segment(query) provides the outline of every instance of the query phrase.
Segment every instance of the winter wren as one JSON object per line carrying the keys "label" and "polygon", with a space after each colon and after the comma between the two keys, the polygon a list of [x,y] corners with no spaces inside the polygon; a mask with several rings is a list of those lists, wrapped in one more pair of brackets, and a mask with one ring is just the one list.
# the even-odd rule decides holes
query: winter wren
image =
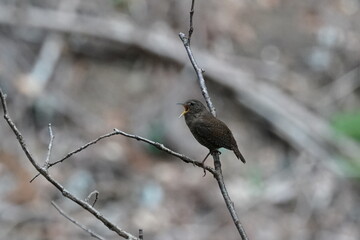
{"label": "winter wren", "polygon": [[205,107],[200,101],[196,100],[189,100],[184,103],[182,103],[184,110],[179,117],[185,116],[185,121],[191,132],[197,141],[201,144],[209,149],[209,153],[202,162],[204,163],[210,153],[212,153],[218,149],[222,147],[233,151],[238,159],[239,159],[244,163],[246,162],[239,150],[235,139],[234,138],[232,133],[225,123],[213,116]]}

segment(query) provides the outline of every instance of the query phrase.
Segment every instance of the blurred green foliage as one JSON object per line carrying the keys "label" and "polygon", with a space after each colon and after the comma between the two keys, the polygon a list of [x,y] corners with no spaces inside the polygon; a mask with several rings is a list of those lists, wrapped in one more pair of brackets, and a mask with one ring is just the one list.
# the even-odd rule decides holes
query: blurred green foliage
{"label": "blurred green foliage", "polygon": [[[333,127],[338,133],[343,134],[347,136],[352,138],[357,141],[360,141],[360,112],[354,112],[350,113],[339,113],[334,116],[331,122]],[[360,155],[358,159],[349,159],[347,160],[343,159],[337,162],[336,164],[340,171],[348,177],[353,178],[360,178]]]}
{"label": "blurred green foliage", "polygon": [[336,131],[352,138],[356,140],[356,141],[360,141],[360,112],[354,112],[352,113],[340,113],[335,115],[331,121],[332,125]]}

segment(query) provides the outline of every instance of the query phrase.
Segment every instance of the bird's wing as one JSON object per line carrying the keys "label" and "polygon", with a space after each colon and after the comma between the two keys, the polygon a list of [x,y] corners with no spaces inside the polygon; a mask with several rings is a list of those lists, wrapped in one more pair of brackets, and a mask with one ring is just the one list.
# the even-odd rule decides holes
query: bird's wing
{"label": "bird's wing", "polygon": [[212,121],[210,122],[205,120],[200,120],[198,124],[196,124],[196,126],[195,130],[200,137],[212,145],[217,148],[223,147],[227,148],[231,148],[232,142],[232,134],[227,126],[221,121],[217,119],[212,119]]}

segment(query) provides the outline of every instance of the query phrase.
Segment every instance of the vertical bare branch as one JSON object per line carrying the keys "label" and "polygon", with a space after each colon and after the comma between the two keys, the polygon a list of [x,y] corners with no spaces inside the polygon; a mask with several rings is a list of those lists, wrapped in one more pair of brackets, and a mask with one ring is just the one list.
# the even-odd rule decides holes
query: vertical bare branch
{"label": "vertical bare branch", "polygon": [[212,114],[212,115],[216,116],[216,110],[211,101],[208,91],[206,87],[205,80],[203,74],[204,70],[199,67],[194,57],[191,49],[190,46],[188,37],[183,33],[182,34],[180,31],[179,36],[183,43],[190,60],[197,75],[197,77],[199,81],[200,87],[202,94],[203,95],[209,109]]}
{"label": "vertical bare branch", "polygon": [[216,117],[216,110],[212,103],[206,86],[204,76],[203,77],[204,70],[198,66],[198,65],[193,55],[192,51],[190,47],[191,37],[194,30],[193,23],[194,8],[195,0],[192,0],[190,14],[190,27],[189,31],[188,36],[181,32],[180,31],[179,36],[183,43],[190,60],[197,75],[199,82],[201,91],[203,96],[212,115]]}
{"label": "vertical bare branch", "polygon": [[[192,0],[192,4],[190,14],[190,28],[188,37],[183,33],[179,32],[179,36],[183,43],[186,51],[197,75],[197,76],[202,94],[212,115],[216,117],[216,111],[213,105],[208,92],[203,74],[204,70],[199,67],[193,55],[190,45],[190,41],[191,35],[193,31],[193,16],[194,12],[193,10],[194,0]],[[225,183],[224,183],[219,154],[216,150],[212,155],[214,160],[215,172],[213,175],[217,181],[222,195],[235,225],[242,239],[243,240],[248,240],[246,233],[240,221],[236,211],[234,205],[227,191]]]}
{"label": "vertical bare branch", "polygon": [[227,191],[222,172],[220,159],[219,154],[219,152],[215,152],[212,156],[213,156],[216,173],[214,176],[216,179],[218,183],[220,190],[225,202],[228,209],[235,225],[242,239],[243,240],[248,240],[245,230],[242,225],[236,212],[234,204],[231,199]]}

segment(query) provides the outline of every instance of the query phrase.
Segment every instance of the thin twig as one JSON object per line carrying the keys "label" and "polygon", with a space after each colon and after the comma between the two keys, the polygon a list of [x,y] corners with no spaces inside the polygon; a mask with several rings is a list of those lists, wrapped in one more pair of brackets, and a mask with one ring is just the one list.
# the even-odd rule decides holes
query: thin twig
{"label": "thin twig", "polygon": [[93,191],[86,197],[88,198],[85,198],[85,202],[89,202],[90,198],[94,195],[95,195],[95,197],[94,201],[92,205],[93,208],[98,199],[99,192],[96,190]]}
{"label": "thin twig", "polygon": [[46,168],[49,164],[51,152],[53,144],[54,137],[51,125],[51,123],[48,124],[50,138],[49,142],[47,155],[45,161],[45,166]]}
{"label": "thin twig", "polygon": [[[51,123],[49,123],[48,128],[49,126],[49,131],[50,139],[48,147],[48,150],[44,165],[43,167],[46,172],[49,169],[50,165],[49,163],[50,159],[51,152],[52,148],[52,144],[53,144],[54,137],[51,126]],[[38,173],[28,182],[32,183],[40,174],[41,173]]]}
{"label": "thin twig", "polygon": [[188,36],[188,42],[189,46],[191,42],[191,37],[194,30],[193,25],[193,20],[194,10],[194,6],[195,0],[192,0],[191,6],[190,17],[190,26]]}
{"label": "thin twig", "polygon": [[32,183],[37,177],[41,175],[42,174],[38,173],[28,182]]}
{"label": "thin twig", "polygon": [[68,215],[53,201],[51,201],[51,205],[53,205],[56,210],[68,220],[86,232],[90,234],[90,236],[91,236],[97,239],[104,240],[106,239],[104,238],[90,229],[80,223]]}
{"label": "thin twig", "polygon": [[[61,159],[49,164],[47,169],[46,170],[60,163],[61,163],[75,154],[80,152],[90,146],[95,144],[101,140],[115,135],[121,135],[141,141],[149,144],[152,145],[157,148],[182,160],[183,162],[188,163],[192,163],[193,165],[201,168],[208,171],[213,174],[215,173],[215,169],[208,166],[204,165],[200,162],[194,160],[190,158],[185,155],[178,153],[166,147],[162,144],[142,137],[124,132],[114,128],[113,132],[108,133],[99,137],[96,139],[89,142],[75,150],[67,154],[62,158]],[[31,182],[35,179],[41,174],[39,172],[34,178],[29,181]]]}
{"label": "thin twig", "polygon": [[186,163],[192,163],[193,165],[201,168],[208,171],[213,174],[216,173],[214,169],[208,166],[203,165],[202,163],[194,160],[188,157],[187,156],[174,151],[166,147],[162,144],[161,143],[150,140],[137,135],[131,134],[121,131],[117,129],[115,129],[111,132],[101,136],[96,139],[89,142],[75,150],[69,153],[65,156],[59,160],[49,164],[49,168],[64,161],[73,155],[85,149],[90,146],[95,144],[101,140],[115,135],[122,135],[126,137],[135,139],[149,144],[163,151],[180,159]]}
{"label": "thin twig", "polygon": [[138,240],[138,238],[123,230],[118,227],[105,217],[88,203],[79,199],[76,197],[66,189],[58,182],[49,175],[48,172],[37,163],[29,151],[27,147],[24,139],[21,133],[16,126],[8,114],[7,106],[6,102],[6,98],[0,87],[0,97],[4,113],[4,117],[9,126],[12,130],[17,138],[20,145],[26,156],[31,163],[41,175],[45,178],[56,188],[61,192],[63,196],[71,200],[89,212],[103,223],[103,224],[123,238],[131,240]]}
{"label": "thin twig", "polygon": [[67,219],[74,224],[82,229],[88,233],[93,237],[100,240],[105,240],[105,238],[104,238],[98,234],[93,231],[89,229],[85,226],[81,224],[74,219],[72,218],[61,209],[56,203],[52,201],[51,203],[58,212]]}
{"label": "thin twig", "polygon": [[49,168],[60,163],[69,158],[73,155],[80,152],[81,151],[85,149],[90,146],[95,144],[101,140],[118,134],[116,131],[114,131],[107,134],[101,136],[94,140],[89,142],[75,150],[67,154],[62,158],[61,159],[49,164]]}
{"label": "thin twig", "polygon": [[[64,161],[69,158],[73,155],[80,152],[81,151],[85,149],[90,146],[95,144],[101,140],[118,134],[114,131],[107,134],[101,136],[94,140],[89,142],[75,150],[67,154],[62,158],[61,159],[56,161],[52,163],[49,163],[47,168],[49,168],[53,167],[53,166],[63,162]],[[33,177],[30,181],[30,183],[34,181],[40,174],[39,172],[37,175]]]}
{"label": "thin twig", "polygon": [[208,166],[204,165],[200,162],[193,160],[190,158],[182,154],[176,152],[166,147],[162,144],[136,135],[126,133],[117,129],[114,129],[117,133],[130,138],[136,139],[136,140],[145,142],[159,149],[180,159],[186,163],[191,163],[196,166],[208,171],[209,172],[213,174],[215,174],[215,170],[212,168]]}

